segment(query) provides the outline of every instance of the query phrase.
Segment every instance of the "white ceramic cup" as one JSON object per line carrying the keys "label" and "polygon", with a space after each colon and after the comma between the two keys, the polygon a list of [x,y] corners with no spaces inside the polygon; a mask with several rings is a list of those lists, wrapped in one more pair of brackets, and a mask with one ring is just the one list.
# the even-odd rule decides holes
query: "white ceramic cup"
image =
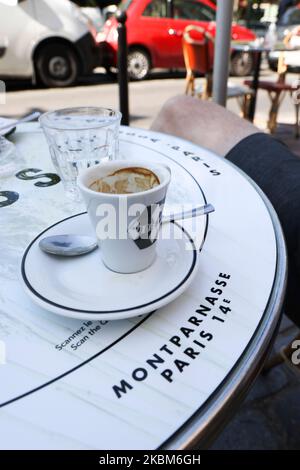
{"label": "white ceramic cup", "polygon": [[[161,216],[171,176],[170,170],[166,165],[146,162],[141,160],[137,161],[114,160],[114,161],[103,162],[82,172],[79,176],[77,182],[84,199],[90,219],[95,230],[103,262],[110,270],[121,273],[132,273],[141,271],[147,268],[154,262],[156,255],[156,240],[161,222]],[[146,191],[129,194],[114,194],[98,192],[89,188],[93,183],[102,177],[111,175],[114,171],[129,167],[136,167],[149,169],[158,177],[160,184]]]}

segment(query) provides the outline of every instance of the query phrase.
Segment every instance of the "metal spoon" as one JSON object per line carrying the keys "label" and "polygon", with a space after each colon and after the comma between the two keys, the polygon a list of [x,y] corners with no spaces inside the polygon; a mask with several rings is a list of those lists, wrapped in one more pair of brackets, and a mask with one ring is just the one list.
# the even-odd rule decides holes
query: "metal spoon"
{"label": "metal spoon", "polygon": [[[98,247],[97,240],[92,237],[72,234],[65,234],[61,235],[56,235],[43,238],[39,243],[40,250],[53,255],[69,257],[84,255],[93,251]],[[166,223],[172,221],[195,217],[213,212],[216,209],[210,204],[205,204],[205,205],[196,207],[189,211],[170,214],[162,217],[162,223]],[[138,218],[133,221],[135,227],[129,228],[128,233],[132,232],[132,238],[135,239],[134,232]]]}
{"label": "metal spoon", "polygon": [[213,205],[208,203],[201,206],[197,206],[194,208],[188,211],[175,213],[172,213],[168,215],[163,215],[162,218],[162,223],[191,218],[207,214],[215,211],[215,209]]}
{"label": "metal spoon", "polygon": [[[171,213],[167,215],[163,215],[161,219],[161,224],[168,223],[173,221],[186,219],[195,217],[207,214],[213,212],[215,210],[212,204],[206,204],[201,206],[197,206],[192,209],[188,211],[175,213]],[[136,240],[140,237],[140,222],[143,215],[147,218],[147,209],[145,209],[146,214],[141,214],[137,217],[131,221],[128,227],[128,233],[131,239]]]}
{"label": "metal spoon", "polygon": [[40,249],[45,252],[53,255],[69,257],[78,256],[89,253],[96,249],[98,247],[97,240],[93,237],[77,235],[73,234],[64,234],[62,235],[57,235],[46,237],[39,241],[39,245]]}

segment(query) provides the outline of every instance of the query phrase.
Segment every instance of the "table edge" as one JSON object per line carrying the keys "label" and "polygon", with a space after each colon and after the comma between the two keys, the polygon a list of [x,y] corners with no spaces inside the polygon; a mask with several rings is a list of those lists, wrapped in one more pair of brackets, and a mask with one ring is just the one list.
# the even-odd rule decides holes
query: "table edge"
{"label": "table edge", "polygon": [[251,184],[261,197],[270,215],[275,233],[277,250],[277,266],[272,291],[266,309],[256,330],[241,357],[220,385],[204,404],[175,433],[162,444],[161,449],[193,449],[197,446],[201,448],[207,448],[222,430],[232,416],[248,390],[253,384],[263,366],[265,360],[279,327],[287,280],[287,254],[285,241],[280,222],[274,209],[267,197],[254,181],[234,164],[226,159],[226,163],[233,167]]}
{"label": "table edge", "polygon": [[[287,255],[285,242],[281,226],[276,212],[265,194],[249,176],[231,162],[217,155],[205,147],[205,151],[225,162],[232,167],[250,183],[261,197],[271,218],[276,239],[277,253],[277,266],[272,291],[265,311],[255,332],[239,360],[216,390],[212,394],[204,405],[199,408],[182,426],[158,448],[163,449],[193,449],[197,446],[206,449],[227,423],[242,400],[247,391],[251,386],[261,369],[272,342],[276,334],[280,319],[287,279]],[[171,137],[194,145],[198,145],[179,137],[143,128],[132,127],[136,130],[147,131],[163,137]],[[34,122],[35,126],[20,125],[16,133],[41,131],[39,124]],[[255,354],[255,360],[250,360]],[[213,399],[214,405],[210,406]]]}

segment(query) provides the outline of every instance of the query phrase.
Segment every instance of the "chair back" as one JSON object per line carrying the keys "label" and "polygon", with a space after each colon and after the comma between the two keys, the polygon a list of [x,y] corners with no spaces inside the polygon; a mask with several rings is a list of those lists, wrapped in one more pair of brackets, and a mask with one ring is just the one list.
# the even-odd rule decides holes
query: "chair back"
{"label": "chair back", "polygon": [[194,25],[190,25],[185,28],[183,35],[183,41],[182,41],[184,60],[187,71],[198,72],[205,75],[212,72],[213,64],[213,59],[214,39],[204,28]]}
{"label": "chair back", "polygon": [[[285,83],[286,74],[288,69],[286,62],[286,55],[284,51],[281,51],[279,55],[277,71],[278,75],[278,83]],[[283,45],[288,46],[294,36],[300,33],[300,28],[299,28],[298,32],[295,30],[288,32],[285,36],[283,40]]]}

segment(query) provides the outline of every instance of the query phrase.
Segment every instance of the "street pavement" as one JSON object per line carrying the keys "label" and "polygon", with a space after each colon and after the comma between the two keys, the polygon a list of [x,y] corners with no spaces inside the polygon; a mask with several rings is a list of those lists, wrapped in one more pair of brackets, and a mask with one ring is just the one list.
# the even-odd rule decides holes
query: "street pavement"
{"label": "street pavement", "polygon": [[[232,420],[220,434],[212,448],[217,449],[300,449],[300,376],[290,370],[288,366],[284,364],[272,369],[268,374],[260,375],[244,402]],[[77,86],[66,89],[40,89],[25,81],[11,81],[7,83],[6,105],[0,105],[0,116],[15,117],[23,116],[34,109],[45,111],[63,107],[92,105],[118,108],[118,85],[104,74],[100,69],[91,76],[83,79]],[[184,73],[175,73],[155,72],[147,81],[129,83],[131,126],[148,128],[163,103],[169,98],[184,93]],[[284,140],[300,157],[300,141],[293,138],[293,126],[295,122],[295,112],[291,98],[288,94],[282,103],[279,114],[278,137]],[[266,93],[261,90],[258,94],[255,124],[265,130],[269,106],[269,101]],[[275,345],[277,351],[297,334],[297,328],[284,317]],[[236,113],[240,112],[236,100],[232,99],[228,101],[228,108]],[[276,75],[265,68],[262,72],[262,78],[276,79]],[[232,78],[235,83],[242,84],[244,79]],[[293,81],[296,77],[289,75],[288,80]]]}
{"label": "street pavement", "polygon": [[[15,117],[20,117],[34,110],[46,111],[64,107],[96,105],[106,107],[119,108],[118,85],[116,81],[109,78],[102,69],[97,69],[95,73],[80,80],[77,86],[60,89],[45,89],[34,86],[28,81],[22,80],[11,80],[6,82],[7,87],[6,104],[0,104],[0,116]],[[169,72],[155,71],[149,79],[141,82],[130,82],[129,87],[129,94],[131,126],[148,128],[164,102],[171,97],[184,93],[185,83],[183,72]],[[300,157],[300,144],[293,137],[293,126],[295,122],[295,111],[290,95],[286,95],[279,112],[279,138],[283,139]],[[255,123],[261,130],[266,130],[266,125],[270,104],[266,91],[259,91],[258,93]],[[240,109],[236,99],[229,99],[227,105],[228,109],[240,115]],[[261,75],[261,79],[276,80],[276,75],[264,66]],[[237,84],[243,84],[245,78],[230,77],[231,81]],[[295,80],[295,75],[289,74],[287,78],[291,83]],[[199,77],[198,82],[202,81]]]}
{"label": "street pavement", "polygon": [[[80,80],[79,84],[75,87],[60,89],[43,89],[32,86],[29,81],[7,81],[6,105],[0,105],[0,115],[11,116],[21,116],[35,109],[46,111],[58,108],[73,106],[84,106],[93,105],[118,108],[118,85],[107,77],[99,68],[93,75]],[[148,127],[164,102],[170,97],[184,93],[184,73],[178,73],[154,72],[150,79],[140,82],[130,82],[129,89],[131,125],[144,128]],[[266,124],[269,106],[269,100],[265,91],[259,91],[257,101],[256,124],[264,130]],[[295,123],[295,113],[291,98],[288,94],[282,103],[279,114],[279,123],[290,124]],[[239,107],[235,99],[229,99],[227,108],[239,114]],[[260,78],[276,79],[276,74],[264,68]],[[239,84],[243,84],[244,78],[233,77],[229,80]],[[289,81],[295,80],[295,76],[291,75],[287,76]]]}

